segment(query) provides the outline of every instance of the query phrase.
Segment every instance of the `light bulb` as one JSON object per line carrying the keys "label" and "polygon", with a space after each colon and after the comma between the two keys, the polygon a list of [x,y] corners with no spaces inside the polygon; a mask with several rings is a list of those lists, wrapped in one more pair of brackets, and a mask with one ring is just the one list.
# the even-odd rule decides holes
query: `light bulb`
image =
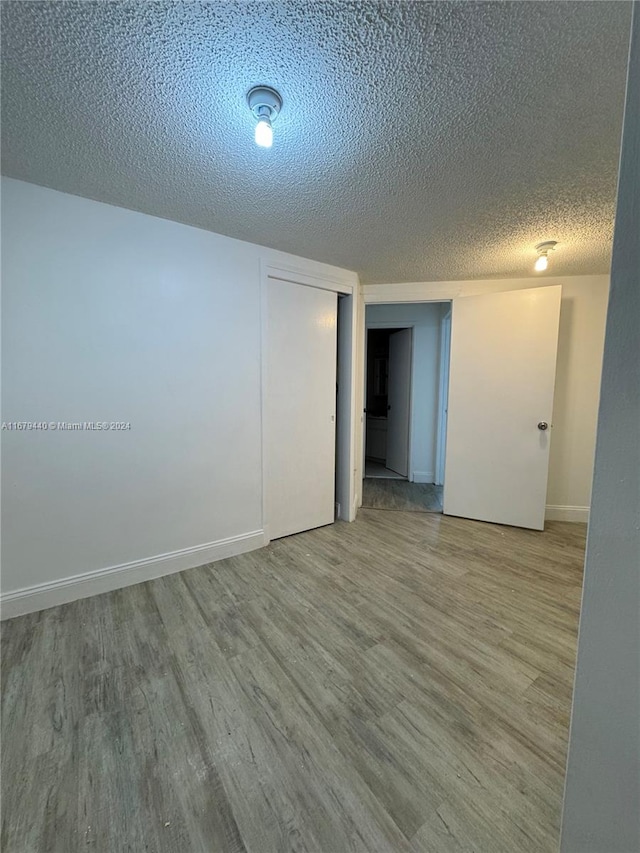
{"label": "light bulb", "polygon": [[256,125],[255,132],[255,141],[258,146],[268,148],[272,146],[273,138],[273,133],[271,123],[268,117],[261,117]]}
{"label": "light bulb", "polygon": [[546,270],[548,266],[548,259],[546,254],[541,254],[538,258],[535,263],[534,267],[535,271],[541,272]]}

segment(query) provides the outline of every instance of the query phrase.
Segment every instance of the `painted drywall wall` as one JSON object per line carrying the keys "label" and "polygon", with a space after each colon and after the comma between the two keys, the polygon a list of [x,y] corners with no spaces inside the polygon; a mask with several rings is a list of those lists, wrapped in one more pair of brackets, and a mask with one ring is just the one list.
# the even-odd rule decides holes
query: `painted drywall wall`
{"label": "painted drywall wall", "polygon": [[438,304],[410,304],[406,305],[369,305],[366,310],[366,325],[391,323],[413,325],[412,401],[411,416],[411,438],[409,466],[411,479],[417,482],[429,483],[434,481],[437,423],[439,365],[440,308]]}
{"label": "painted drywall wall", "polygon": [[566,782],[561,849],[565,853],[636,853],[640,848],[640,526],[640,158],[640,6],[635,3],[613,255],[598,427],[591,521],[589,527]]}
{"label": "painted drywall wall", "polygon": [[511,290],[538,286],[563,285],[562,297],[547,501],[547,518],[574,521],[588,521],[595,443],[595,438],[609,281],[608,276],[555,277],[545,274],[541,278],[438,282],[400,283],[362,286],[363,297],[367,306],[391,301],[404,302],[451,299],[462,296]]}
{"label": "painted drywall wall", "polygon": [[[269,263],[358,284],[355,274],[164,220],[5,178],[2,183],[3,373],[3,421],[52,424],[95,422],[131,424],[116,430],[3,430],[3,594],[48,583],[53,597],[59,583],[71,577],[117,568],[122,584],[167,571],[169,565],[184,567],[262,544],[261,377],[260,266]],[[103,589],[115,585],[102,577]]]}

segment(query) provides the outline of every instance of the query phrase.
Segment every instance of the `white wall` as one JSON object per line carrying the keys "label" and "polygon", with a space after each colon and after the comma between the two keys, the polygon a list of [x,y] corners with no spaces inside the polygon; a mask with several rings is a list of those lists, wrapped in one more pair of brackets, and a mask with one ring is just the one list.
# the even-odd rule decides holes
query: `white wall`
{"label": "white wall", "polygon": [[[328,275],[356,286],[356,275],[179,224],[13,180],[2,179],[3,376],[3,421],[59,422],[110,421],[131,422],[131,430],[118,432],[3,431],[3,599],[6,615],[27,610],[24,588],[37,587],[32,597],[36,607],[78,597],[82,592],[65,581],[89,573],[87,594],[197,564],[262,544],[260,313],[261,262],[293,267],[309,274]],[[120,568],[118,580],[101,572]]]}
{"label": "white wall", "polygon": [[366,310],[366,323],[378,325],[388,323],[414,325],[413,339],[412,391],[411,439],[409,468],[411,479],[417,482],[434,483],[438,403],[439,346],[441,306],[437,304],[413,304],[395,305],[369,305]]}
{"label": "white wall", "polygon": [[402,283],[367,285],[362,288],[364,301],[367,305],[395,301],[446,300],[460,296],[503,291],[539,286],[562,285],[562,296],[547,504],[547,519],[587,521],[595,445],[595,437],[609,280],[608,276],[555,277],[546,275],[539,278],[469,281]]}
{"label": "white wall", "polygon": [[591,520],[589,528],[565,794],[561,853],[636,853],[640,848],[640,364],[640,6],[635,4],[612,264],[611,287],[604,356]]}

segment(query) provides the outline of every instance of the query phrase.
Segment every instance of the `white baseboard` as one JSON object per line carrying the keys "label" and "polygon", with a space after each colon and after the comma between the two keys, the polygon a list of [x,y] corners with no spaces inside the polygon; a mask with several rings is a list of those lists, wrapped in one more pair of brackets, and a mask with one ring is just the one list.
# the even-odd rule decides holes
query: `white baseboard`
{"label": "white baseboard", "polygon": [[430,484],[434,483],[435,477],[435,472],[429,472],[413,471],[413,482],[418,483],[428,483]]}
{"label": "white baseboard", "polygon": [[259,530],[221,540],[81,574],[4,593],[0,597],[1,619],[7,619],[142,582],[257,549],[266,544],[263,530]]}
{"label": "white baseboard", "polygon": [[588,523],[589,517],[589,512],[590,508],[587,506],[580,506],[546,505],[545,512],[545,520],[556,521],[563,521],[583,523]]}

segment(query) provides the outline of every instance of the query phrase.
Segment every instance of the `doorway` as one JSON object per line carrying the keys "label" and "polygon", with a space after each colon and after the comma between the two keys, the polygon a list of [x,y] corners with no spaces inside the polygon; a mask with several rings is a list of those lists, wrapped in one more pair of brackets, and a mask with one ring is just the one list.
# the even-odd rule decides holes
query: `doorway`
{"label": "doorway", "polygon": [[443,474],[438,483],[437,460],[439,454],[441,410],[445,397],[442,392],[444,363],[442,356],[441,325],[444,314],[450,311],[450,303],[370,305],[366,307],[365,355],[363,486],[363,507],[428,512],[442,512]]}
{"label": "doorway", "polygon": [[[447,388],[447,395],[438,394],[439,422],[435,444],[440,449],[425,477],[415,462],[415,435],[425,435],[416,429],[416,365],[423,362],[416,357],[416,334],[413,359],[411,450],[409,481],[437,484],[444,479],[442,506],[443,514],[537,530],[544,530],[556,360],[562,287],[558,284],[478,293],[461,293],[450,286],[419,284],[405,287],[405,302],[386,302],[392,291],[401,290],[399,285],[374,286],[365,291],[362,331],[372,327],[407,327],[416,309],[434,308],[439,302],[442,320],[451,306],[451,318],[437,327],[436,337],[450,337],[448,359],[439,358],[440,365],[448,365],[448,381],[442,376],[441,388]],[[369,479],[363,479],[363,496]],[[420,382],[429,375],[420,373]]]}
{"label": "doorway", "polygon": [[367,345],[366,429],[365,438],[365,478],[408,480],[411,401],[412,336],[413,328],[389,329],[368,329]]}

